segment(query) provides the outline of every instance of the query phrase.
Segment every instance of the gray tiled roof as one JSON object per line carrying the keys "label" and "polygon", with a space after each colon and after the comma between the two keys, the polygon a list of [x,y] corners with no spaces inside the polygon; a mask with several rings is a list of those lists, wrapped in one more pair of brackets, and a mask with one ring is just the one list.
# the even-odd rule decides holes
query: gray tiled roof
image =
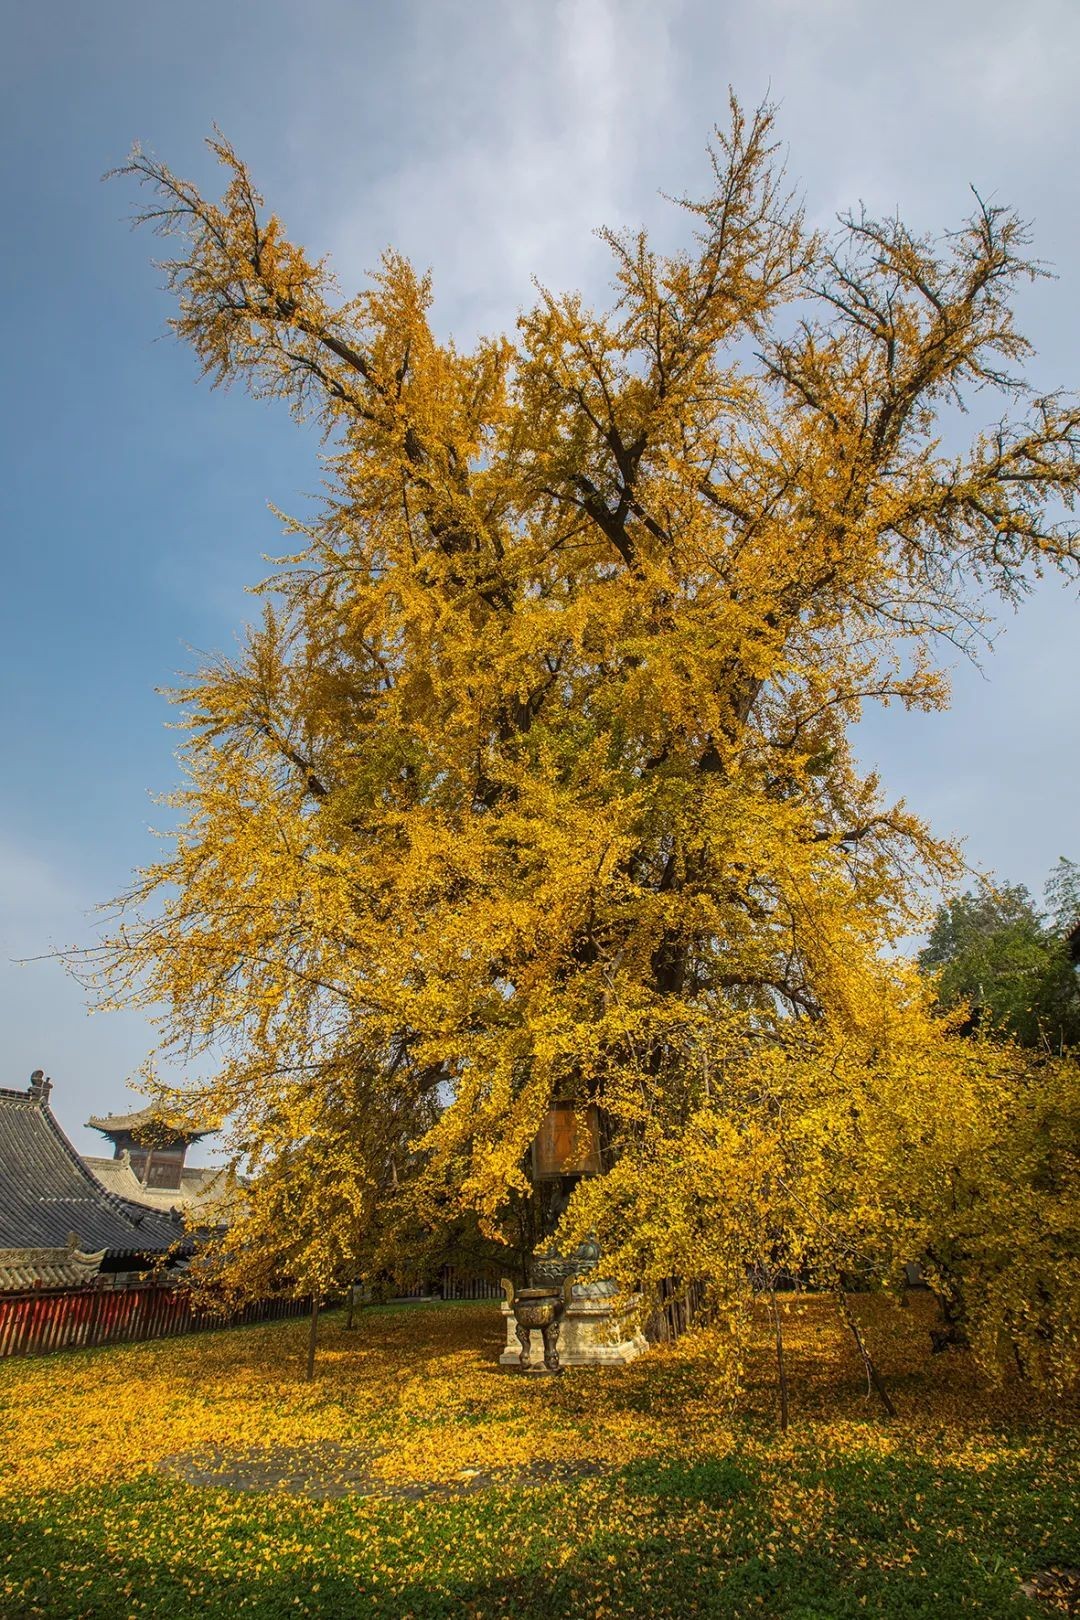
{"label": "gray tiled roof", "polygon": [[70,1245],[66,1248],[0,1249],[0,1291],[23,1290],[38,1286],[71,1288],[84,1286],[94,1278],[105,1256],[103,1250],[93,1254],[84,1253]]}
{"label": "gray tiled roof", "polygon": [[28,1093],[0,1088],[0,1249],[63,1248],[73,1232],[83,1250],[104,1250],[113,1256],[161,1253],[184,1235],[181,1220],[141,1207],[106,1191],[91,1174],[66,1138],[48,1106],[47,1097],[32,1088]]}
{"label": "gray tiled roof", "polygon": [[221,1165],[187,1166],[182,1170],[179,1187],[148,1186],[138,1180],[126,1151],[118,1158],[104,1158],[83,1154],[83,1162],[95,1178],[109,1191],[129,1202],[155,1210],[167,1212],[174,1208],[187,1213],[198,1207],[211,1208],[220,1216],[224,1208],[235,1201],[245,1182]]}

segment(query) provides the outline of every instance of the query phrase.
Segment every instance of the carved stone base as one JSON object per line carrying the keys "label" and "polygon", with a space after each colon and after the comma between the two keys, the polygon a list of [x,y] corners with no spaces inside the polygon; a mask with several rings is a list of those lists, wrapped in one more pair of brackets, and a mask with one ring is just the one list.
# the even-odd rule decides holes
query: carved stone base
{"label": "carved stone base", "polygon": [[[630,1333],[623,1316],[617,1314],[611,1305],[616,1285],[605,1281],[574,1285],[572,1300],[562,1316],[558,1341],[558,1359],[562,1366],[593,1365],[621,1365],[630,1362],[648,1348],[643,1335]],[[522,1346],[513,1309],[504,1302],[501,1308],[506,1321],[506,1345],[500,1357],[501,1366],[521,1366]],[[543,1368],[543,1344],[539,1332],[530,1335],[529,1371]]]}

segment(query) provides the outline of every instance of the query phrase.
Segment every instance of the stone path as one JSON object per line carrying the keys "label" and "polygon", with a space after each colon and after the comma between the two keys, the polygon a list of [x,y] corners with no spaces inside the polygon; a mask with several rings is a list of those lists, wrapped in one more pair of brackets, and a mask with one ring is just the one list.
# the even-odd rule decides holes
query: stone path
{"label": "stone path", "polygon": [[1046,1605],[1052,1612],[1072,1616],[1080,1614],[1080,1569],[1068,1567],[1056,1567],[1039,1571],[1027,1581],[1021,1583],[1016,1595]]}
{"label": "stone path", "polygon": [[371,1465],[386,1451],[349,1449],[325,1442],[291,1447],[271,1446],[240,1452],[219,1447],[206,1447],[194,1452],[166,1457],[158,1466],[159,1472],[192,1485],[238,1491],[283,1492],[320,1500],[354,1497],[417,1500],[433,1497],[456,1497],[497,1486],[534,1487],[600,1475],[608,1471],[602,1464],[586,1460],[560,1462],[540,1461],[518,1468],[465,1468],[447,1482],[389,1482],[375,1475]]}

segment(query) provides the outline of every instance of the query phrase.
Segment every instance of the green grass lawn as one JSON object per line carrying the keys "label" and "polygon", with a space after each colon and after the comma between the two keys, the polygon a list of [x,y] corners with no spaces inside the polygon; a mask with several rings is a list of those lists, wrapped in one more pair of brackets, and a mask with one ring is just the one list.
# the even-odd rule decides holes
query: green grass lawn
{"label": "green grass lawn", "polygon": [[[717,1337],[695,1334],[624,1369],[570,1369],[559,1381],[523,1380],[497,1367],[501,1321],[492,1305],[372,1309],[348,1335],[339,1316],[328,1319],[315,1382],[298,1382],[306,1324],[285,1322],[193,1338],[0,1364],[0,1614],[4,1620],[113,1620],[117,1617],[350,1616],[781,1616],[796,1620],[854,1617],[1036,1616],[1056,1610],[1015,1596],[1020,1579],[1056,1565],[1078,1565],[1076,1431],[1065,1413],[1038,1409],[1017,1389],[985,1392],[962,1356],[925,1357],[926,1304],[904,1312],[863,1301],[864,1326],[889,1377],[900,1415],[889,1421],[867,1402],[855,1358],[822,1301],[799,1302],[788,1319],[794,1428],[779,1435],[764,1332],[734,1413],[724,1399]],[[277,1487],[237,1490],[216,1482],[238,1459],[248,1467],[284,1460],[294,1479],[307,1468],[320,1498]],[[176,1476],[177,1459],[197,1460],[213,1483],[191,1484]]]}

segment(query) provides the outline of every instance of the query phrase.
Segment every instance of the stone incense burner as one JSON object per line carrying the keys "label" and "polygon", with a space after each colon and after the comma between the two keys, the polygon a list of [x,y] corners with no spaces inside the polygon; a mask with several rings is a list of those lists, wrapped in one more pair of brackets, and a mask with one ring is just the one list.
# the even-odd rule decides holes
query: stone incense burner
{"label": "stone incense burner", "polygon": [[[538,1373],[557,1374],[562,1371],[558,1351],[559,1332],[565,1312],[572,1300],[573,1278],[567,1277],[560,1284],[516,1289],[512,1279],[504,1278],[502,1283],[507,1305],[514,1316],[516,1336],[522,1348],[518,1361],[521,1372],[531,1374]],[[540,1331],[544,1353],[542,1366],[531,1364],[531,1337],[533,1331]]]}

